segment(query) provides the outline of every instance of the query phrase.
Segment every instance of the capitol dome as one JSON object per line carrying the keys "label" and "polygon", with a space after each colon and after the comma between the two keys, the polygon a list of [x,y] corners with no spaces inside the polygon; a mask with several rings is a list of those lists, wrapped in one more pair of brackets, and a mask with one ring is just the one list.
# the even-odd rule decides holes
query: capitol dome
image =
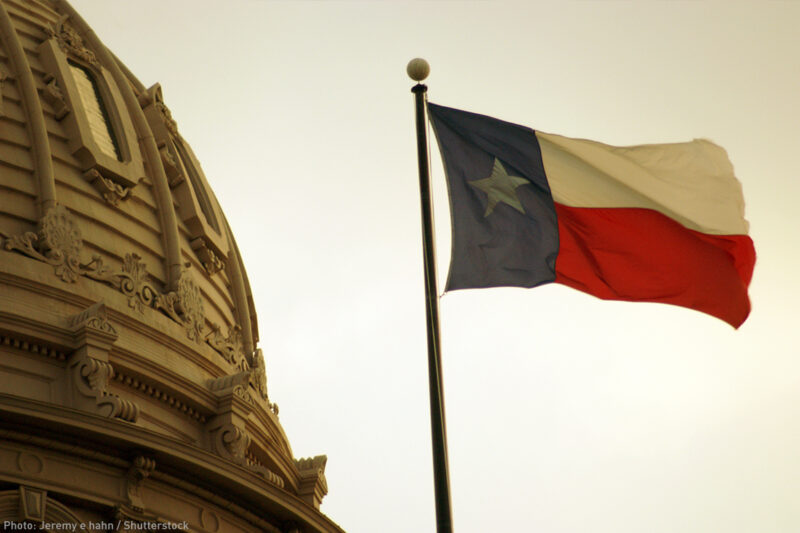
{"label": "capitol dome", "polygon": [[67,2],[55,0],[0,0],[0,491],[0,522],[102,526],[110,524],[159,524],[196,531],[340,532],[340,528],[318,510],[326,491],[325,456],[296,460],[279,421],[277,406],[269,399],[264,359],[258,346],[258,326],[247,275],[230,228],[190,146],[185,142],[157,84],[146,88],[103,44]]}

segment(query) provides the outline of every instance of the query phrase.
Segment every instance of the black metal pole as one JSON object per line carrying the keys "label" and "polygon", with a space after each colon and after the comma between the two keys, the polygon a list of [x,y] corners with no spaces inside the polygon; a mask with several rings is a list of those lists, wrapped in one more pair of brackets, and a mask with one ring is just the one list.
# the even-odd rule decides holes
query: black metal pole
{"label": "black metal pole", "polygon": [[437,533],[453,533],[452,522],[444,404],[438,310],[438,300],[432,206],[431,200],[425,106],[427,89],[426,85],[418,84],[411,89],[415,96],[417,140],[422,221],[428,352],[430,410],[435,493],[437,529]]}

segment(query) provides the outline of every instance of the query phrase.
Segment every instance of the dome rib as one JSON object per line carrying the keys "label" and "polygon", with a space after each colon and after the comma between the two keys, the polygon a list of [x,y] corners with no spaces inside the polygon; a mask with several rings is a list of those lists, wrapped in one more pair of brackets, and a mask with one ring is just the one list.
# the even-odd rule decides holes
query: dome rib
{"label": "dome rib", "polygon": [[121,92],[144,150],[144,156],[152,172],[154,192],[162,222],[162,228],[164,232],[167,280],[167,290],[175,290],[182,273],[182,266],[177,217],[169,187],[168,180],[152,132],[136,97],[126,77],[110,52],[84,20],[67,1],[55,0],[56,9],[68,15],[72,22],[87,39],[102,65],[110,71]]}
{"label": "dome rib", "polygon": [[18,77],[23,105],[29,122],[32,139],[32,144],[34,171],[37,178],[39,219],[43,218],[49,209],[56,205],[55,181],[48,135],[41,104],[30,65],[7,10],[4,5],[0,2],[0,37],[9,51],[10,58]]}

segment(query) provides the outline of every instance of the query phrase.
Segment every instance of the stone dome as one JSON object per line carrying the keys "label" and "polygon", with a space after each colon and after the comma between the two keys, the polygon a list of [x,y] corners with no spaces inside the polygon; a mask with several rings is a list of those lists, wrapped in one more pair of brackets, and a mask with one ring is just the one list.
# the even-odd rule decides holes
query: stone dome
{"label": "stone dome", "polygon": [[227,222],[197,160],[166,105],[158,83],[146,89],[107,48],[67,2],[54,0],[0,0],[0,487],[0,520],[69,521],[104,523],[116,517],[135,521],[183,523],[193,531],[342,531],[318,510],[326,490],[325,456],[295,460],[268,393],[264,359],[258,347],[258,327],[247,275]]}

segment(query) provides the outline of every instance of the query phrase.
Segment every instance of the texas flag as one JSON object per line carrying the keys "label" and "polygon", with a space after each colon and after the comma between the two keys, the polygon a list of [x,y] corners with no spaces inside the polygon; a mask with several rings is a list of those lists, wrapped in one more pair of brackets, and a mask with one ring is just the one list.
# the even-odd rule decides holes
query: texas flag
{"label": "texas flag", "polygon": [[694,309],[719,318],[738,328],[750,313],[748,290],[755,262],[755,252],[744,215],[744,203],[740,185],[724,149],[706,140],[672,144],[615,147],[592,141],[562,137],[473,113],[428,103],[428,110],[444,162],[450,198],[453,233],[451,262],[446,290],[503,286],[532,287],[551,282],[560,283],[604,299],[668,303]]}

